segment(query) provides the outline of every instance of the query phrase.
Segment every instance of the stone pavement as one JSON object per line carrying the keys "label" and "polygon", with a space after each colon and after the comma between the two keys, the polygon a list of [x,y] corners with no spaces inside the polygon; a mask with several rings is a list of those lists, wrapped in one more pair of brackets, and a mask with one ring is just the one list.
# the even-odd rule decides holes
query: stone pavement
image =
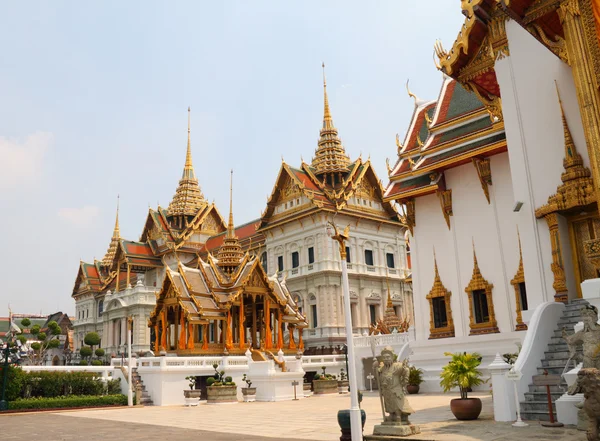
{"label": "stone pavement", "polygon": [[[225,441],[241,439],[251,441],[273,439],[325,441],[338,440],[340,435],[336,417],[338,409],[349,408],[349,394],[339,395],[335,394],[279,403],[244,403],[217,405],[202,404],[195,408],[186,408],[182,406],[121,408],[29,414],[16,414],[0,416],[0,424],[4,427],[2,440],[29,439],[37,434],[53,440],[103,440],[130,433],[133,440],[152,440],[156,439],[185,440],[196,438],[206,440]],[[453,416],[449,408],[449,401],[454,395],[420,394],[410,396],[409,400],[416,413],[410,420],[421,426],[422,433],[405,439],[445,441],[506,441],[518,439],[541,441],[563,440],[568,441],[586,441],[585,433],[572,428],[551,429],[543,427],[533,420],[527,428],[514,428],[508,423],[497,423],[493,421],[491,395],[470,394],[482,398],[484,405],[483,413],[477,421],[459,422]],[[378,394],[366,392],[362,405],[367,414],[364,434],[372,434],[373,426],[382,420]]]}

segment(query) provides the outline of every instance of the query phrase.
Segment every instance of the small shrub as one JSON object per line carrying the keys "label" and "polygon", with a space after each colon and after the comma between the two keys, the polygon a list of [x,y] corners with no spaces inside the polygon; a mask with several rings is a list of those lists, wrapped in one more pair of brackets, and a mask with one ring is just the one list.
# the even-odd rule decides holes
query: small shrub
{"label": "small shrub", "polygon": [[92,366],[101,366],[103,364],[101,360],[92,360],[91,363]]}
{"label": "small shrub", "polygon": [[121,380],[119,377],[118,379],[114,379],[106,381],[106,394],[109,395],[117,395],[121,393]]}
{"label": "small shrub", "polygon": [[94,352],[97,357],[103,357],[105,354],[105,350],[101,348],[99,348],[94,351]]}
{"label": "small shrub", "polygon": [[411,385],[418,386],[422,383],[424,382],[423,375],[424,371],[421,369],[414,366],[409,366],[409,375],[408,384]]}
{"label": "small shrub", "polygon": [[314,377],[314,380],[319,380],[321,379],[321,375],[320,374],[316,374]]}
{"label": "small shrub", "polygon": [[89,363],[85,360],[80,360],[79,365],[83,366],[87,366],[88,364]]}
{"label": "small shrub", "polygon": [[[23,387],[26,374],[21,368],[9,365],[8,368],[7,379],[6,392],[6,401],[13,401],[20,397],[22,392]],[[0,365],[0,388],[4,377],[4,365]]]}
{"label": "small shrub", "polygon": [[79,351],[81,356],[84,357],[89,357],[91,356],[93,352],[90,346],[83,346]]}
{"label": "small shrub", "polygon": [[226,378],[225,376],[225,383],[231,383],[233,381],[231,376],[227,376]]}
{"label": "small shrub", "polygon": [[90,407],[114,405],[127,405],[127,396],[120,394],[118,395],[94,396],[85,396],[55,397],[49,398],[43,397],[39,397],[24,399],[19,399],[9,402],[9,409],[13,410],[18,409],[34,409],[57,408],[82,407]]}
{"label": "small shrub", "polygon": [[216,381],[214,377],[209,377],[206,382],[207,386],[213,386]]}

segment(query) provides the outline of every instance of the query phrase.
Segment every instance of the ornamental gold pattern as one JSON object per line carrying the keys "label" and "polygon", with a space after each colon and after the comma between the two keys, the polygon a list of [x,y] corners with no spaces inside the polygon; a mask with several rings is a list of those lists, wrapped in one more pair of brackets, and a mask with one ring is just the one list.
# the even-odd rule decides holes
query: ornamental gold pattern
{"label": "ornamental gold pattern", "polygon": [[344,173],[349,171],[350,163],[350,159],[347,155],[341,141],[338,136],[338,131],[334,126],[329,106],[326,84],[325,73],[323,73],[324,95],[324,113],[323,126],[320,132],[320,137],[316,151],[311,164],[317,175],[328,173]]}
{"label": "ornamental gold pattern", "polygon": [[119,216],[119,204],[118,202],[115,224],[113,234],[111,240],[108,250],[101,262],[102,267],[111,267],[116,254],[120,239]]}
{"label": "ornamental gold pattern", "polygon": [[[455,336],[454,324],[452,315],[451,302],[451,292],[446,289],[442,282],[439,274],[436,256],[434,250],[434,273],[435,271],[434,282],[432,288],[426,297],[429,302],[430,308],[430,334],[429,339],[447,338]],[[433,299],[443,297],[444,298],[446,311],[447,326],[436,328],[434,320]]]}
{"label": "ornamental gold pattern", "polygon": [[520,239],[520,235],[518,229],[517,230],[519,249],[519,265],[516,274],[510,282],[515,292],[516,310],[516,331],[526,330],[528,329],[527,325],[523,323],[522,316],[522,308],[520,292],[520,284],[525,282],[524,270],[522,252],[522,248]]}
{"label": "ornamental gold pattern", "polygon": [[480,183],[488,204],[490,204],[489,185],[492,185],[492,180],[490,162],[490,158],[482,158],[484,159],[477,158],[473,158],[472,161],[475,168],[477,172]]}
{"label": "ornamental gold pattern", "polygon": [[207,205],[207,203],[202,193],[197,180],[192,162],[191,147],[190,114],[190,108],[188,108],[188,138],[185,164],[181,179],[173,199],[169,205],[167,210],[168,216],[195,216],[199,210]]}
{"label": "ornamental gold pattern", "polygon": [[[472,277],[468,285],[465,289],[469,299],[470,335],[475,335],[493,333],[498,333],[499,331],[495,315],[492,292],[493,290],[493,284],[490,284],[482,275],[479,267],[474,244],[473,242],[473,255],[474,265]],[[485,293],[487,301],[488,313],[489,318],[488,321],[480,323],[476,323],[474,311],[474,304],[473,291],[483,290]]]}
{"label": "ornamental gold pattern", "polygon": [[452,205],[452,189],[442,190],[437,191],[438,196],[439,198],[442,211],[445,221],[449,230],[451,229],[450,218],[453,214]]}
{"label": "ornamental gold pattern", "polygon": [[235,232],[232,207],[232,181],[233,171],[231,171],[230,180],[230,209],[228,226],[225,238],[223,244],[217,253],[218,265],[225,273],[230,274],[239,266],[244,256],[241,246]]}

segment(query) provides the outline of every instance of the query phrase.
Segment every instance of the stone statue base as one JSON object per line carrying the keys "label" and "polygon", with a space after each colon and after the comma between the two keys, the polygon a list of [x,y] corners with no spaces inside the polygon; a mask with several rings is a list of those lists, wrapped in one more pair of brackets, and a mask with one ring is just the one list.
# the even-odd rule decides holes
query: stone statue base
{"label": "stone statue base", "polygon": [[373,435],[376,436],[384,436],[401,437],[408,436],[421,433],[419,425],[409,424],[402,424],[395,422],[384,422],[381,424],[375,425]]}

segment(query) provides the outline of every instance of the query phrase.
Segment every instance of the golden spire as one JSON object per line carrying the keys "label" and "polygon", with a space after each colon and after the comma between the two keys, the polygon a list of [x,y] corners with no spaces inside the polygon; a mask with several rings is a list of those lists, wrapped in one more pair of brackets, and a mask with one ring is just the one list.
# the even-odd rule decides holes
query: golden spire
{"label": "golden spire", "polygon": [[188,106],[188,138],[185,164],[181,179],[173,199],[169,205],[167,212],[168,216],[194,216],[203,207],[207,204],[198,183],[193,166],[191,152],[191,110]]}
{"label": "golden spire", "polygon": [[561,119],[562,119],[565,143],[565,157],[563,161],[563,166],[565,171],[561,176],[562,183],[583,177],[588,177],[591,175],[589,170],[583,166],[583,161],[581,156],[577,151],[566,119],[562,101],[556,80],[555,79],[555,84],[557,92],[561,114]]}
{"label": "golden spire", "polygon": [[118,247],[118,244],[120,239],[119,216],[119,204],[120,198],[118,194],[117,208],[115,224],[113,233],[109,247],[101,263],[102,266],[111,266]]}
{"label": "golden spire", "polygon": [[389,273],[386,278],[387,290],[388,292],[386,308],[383,319],[383,323],[387,329],[391,332],[394,328],[398,331],[402,331],[402,320],[397,316],[393,306],[391,294],[389,286]]}
{"label": "golden spire", "polygon": [[244,256],[241,246],[238,239],[235,235],[235,231],[233,218],[232,201],[232,182],[233,170],[231,170],[230,181],[230,209],[228,227],[224,241],[217,254],[218,264],[223,270],[225,273],[230,274],[234,272],[235,268],[237,268]]}
{"label": "golden spire", "polygon": [[323,125],[320,133],[320,137],[315,155],[312,161],[312,167],[316,169],[316,174],[329,173],[348,172],[350,161],[338,136],[338,132],[333,123],[331,114],[329,104],[326,86],[325,67],[323,62],[323,65],[324,109]]}

